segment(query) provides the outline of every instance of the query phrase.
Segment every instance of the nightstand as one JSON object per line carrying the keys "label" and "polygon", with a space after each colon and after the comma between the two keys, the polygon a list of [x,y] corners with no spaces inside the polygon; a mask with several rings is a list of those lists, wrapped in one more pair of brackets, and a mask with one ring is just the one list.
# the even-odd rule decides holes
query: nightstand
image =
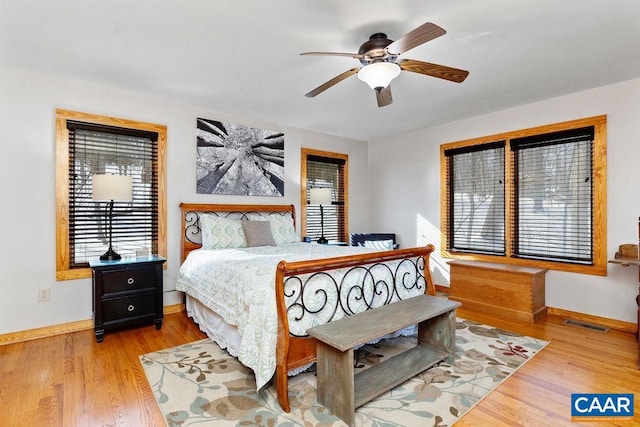
{"label": "nightstand", "polygon": [[150,256],[131,258],[114,261],[93,260],[88,263],[92,269],[94,329],[97,342],[102,342],[104,337],[104,330],[150,322],[154,322],[157,330],[161,328],[163,317],[163,283],[162,266],[167,259],[154,255]]}

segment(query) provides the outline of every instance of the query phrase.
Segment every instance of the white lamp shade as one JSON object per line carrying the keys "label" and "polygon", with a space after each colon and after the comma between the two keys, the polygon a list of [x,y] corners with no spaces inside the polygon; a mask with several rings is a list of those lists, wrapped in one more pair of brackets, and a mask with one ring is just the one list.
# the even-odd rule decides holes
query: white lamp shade
{"label": "white lamp shade", "polygon": [[131,177],[122,175],[101,174],[92,176],[92,200],[107,200],[130,201],[132,200],[132,181]]}
{"label": "white lamp shade", "polygon": [[331,192],[331,188],[310,188],[310,204],[325,205],[330,205],[332,201]]}
{"label": "white lamp shade", "polygon": [[387,87],[393,79],[399,75],[401,71],[400,67],[396,63],[388,62],[374,62],[362,68],[358,71],[358,78],[368,84],[373,89],[382,89]]}

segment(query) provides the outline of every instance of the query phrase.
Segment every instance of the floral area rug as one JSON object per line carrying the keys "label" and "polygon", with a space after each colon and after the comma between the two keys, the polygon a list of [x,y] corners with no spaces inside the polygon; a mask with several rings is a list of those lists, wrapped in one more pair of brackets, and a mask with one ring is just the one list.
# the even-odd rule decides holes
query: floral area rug
{"label": "floral area rug", "polygon": [[[213,425],[218,426],[317,426],[344,425],[342,421],[316,402],[316,378],[313,368],[289,379],[290,413],[283,412],[277,402],[275,387],[272,383],[257,393],[252,372],[209,339],[139,356],[167,426]],[[356,410],[356,426],[450,426],[545,346],[547,342],[458,318],[456,326],[456,355],[454,364],[441,363],[375,399]],[[415,345],[416,336],[388,339],[374,345],[366,345],[356,351],[356,372]]]}

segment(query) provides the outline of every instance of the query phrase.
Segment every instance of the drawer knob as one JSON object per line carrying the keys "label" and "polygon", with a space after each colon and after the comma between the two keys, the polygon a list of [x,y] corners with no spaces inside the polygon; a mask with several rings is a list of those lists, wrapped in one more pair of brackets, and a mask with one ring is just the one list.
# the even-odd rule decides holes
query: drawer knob
{"label": "drawer knob", "polygon": [[127,282],[130,286],[131,285],[134,283],[134,279],[130,277],[131,278],[128,278]]}
{"label": "drawer knob", "polygon": [[130,312],[134,311],[135,308],[134,305],[129,305],[128,307],[128,311]]}

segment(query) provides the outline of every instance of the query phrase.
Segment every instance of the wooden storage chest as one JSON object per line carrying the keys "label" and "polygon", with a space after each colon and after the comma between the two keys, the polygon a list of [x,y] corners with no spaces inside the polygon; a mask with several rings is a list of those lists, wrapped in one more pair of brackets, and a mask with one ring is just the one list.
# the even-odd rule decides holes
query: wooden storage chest
{"label": "wooden storage chest", "polygon": [[486,312],[507,318],[532,322],[546,315],[545,294],[545,269],[477,261],[454,260],[449,262],[450,268],[450,290],[449,299],[460,302],[464,308]]}

